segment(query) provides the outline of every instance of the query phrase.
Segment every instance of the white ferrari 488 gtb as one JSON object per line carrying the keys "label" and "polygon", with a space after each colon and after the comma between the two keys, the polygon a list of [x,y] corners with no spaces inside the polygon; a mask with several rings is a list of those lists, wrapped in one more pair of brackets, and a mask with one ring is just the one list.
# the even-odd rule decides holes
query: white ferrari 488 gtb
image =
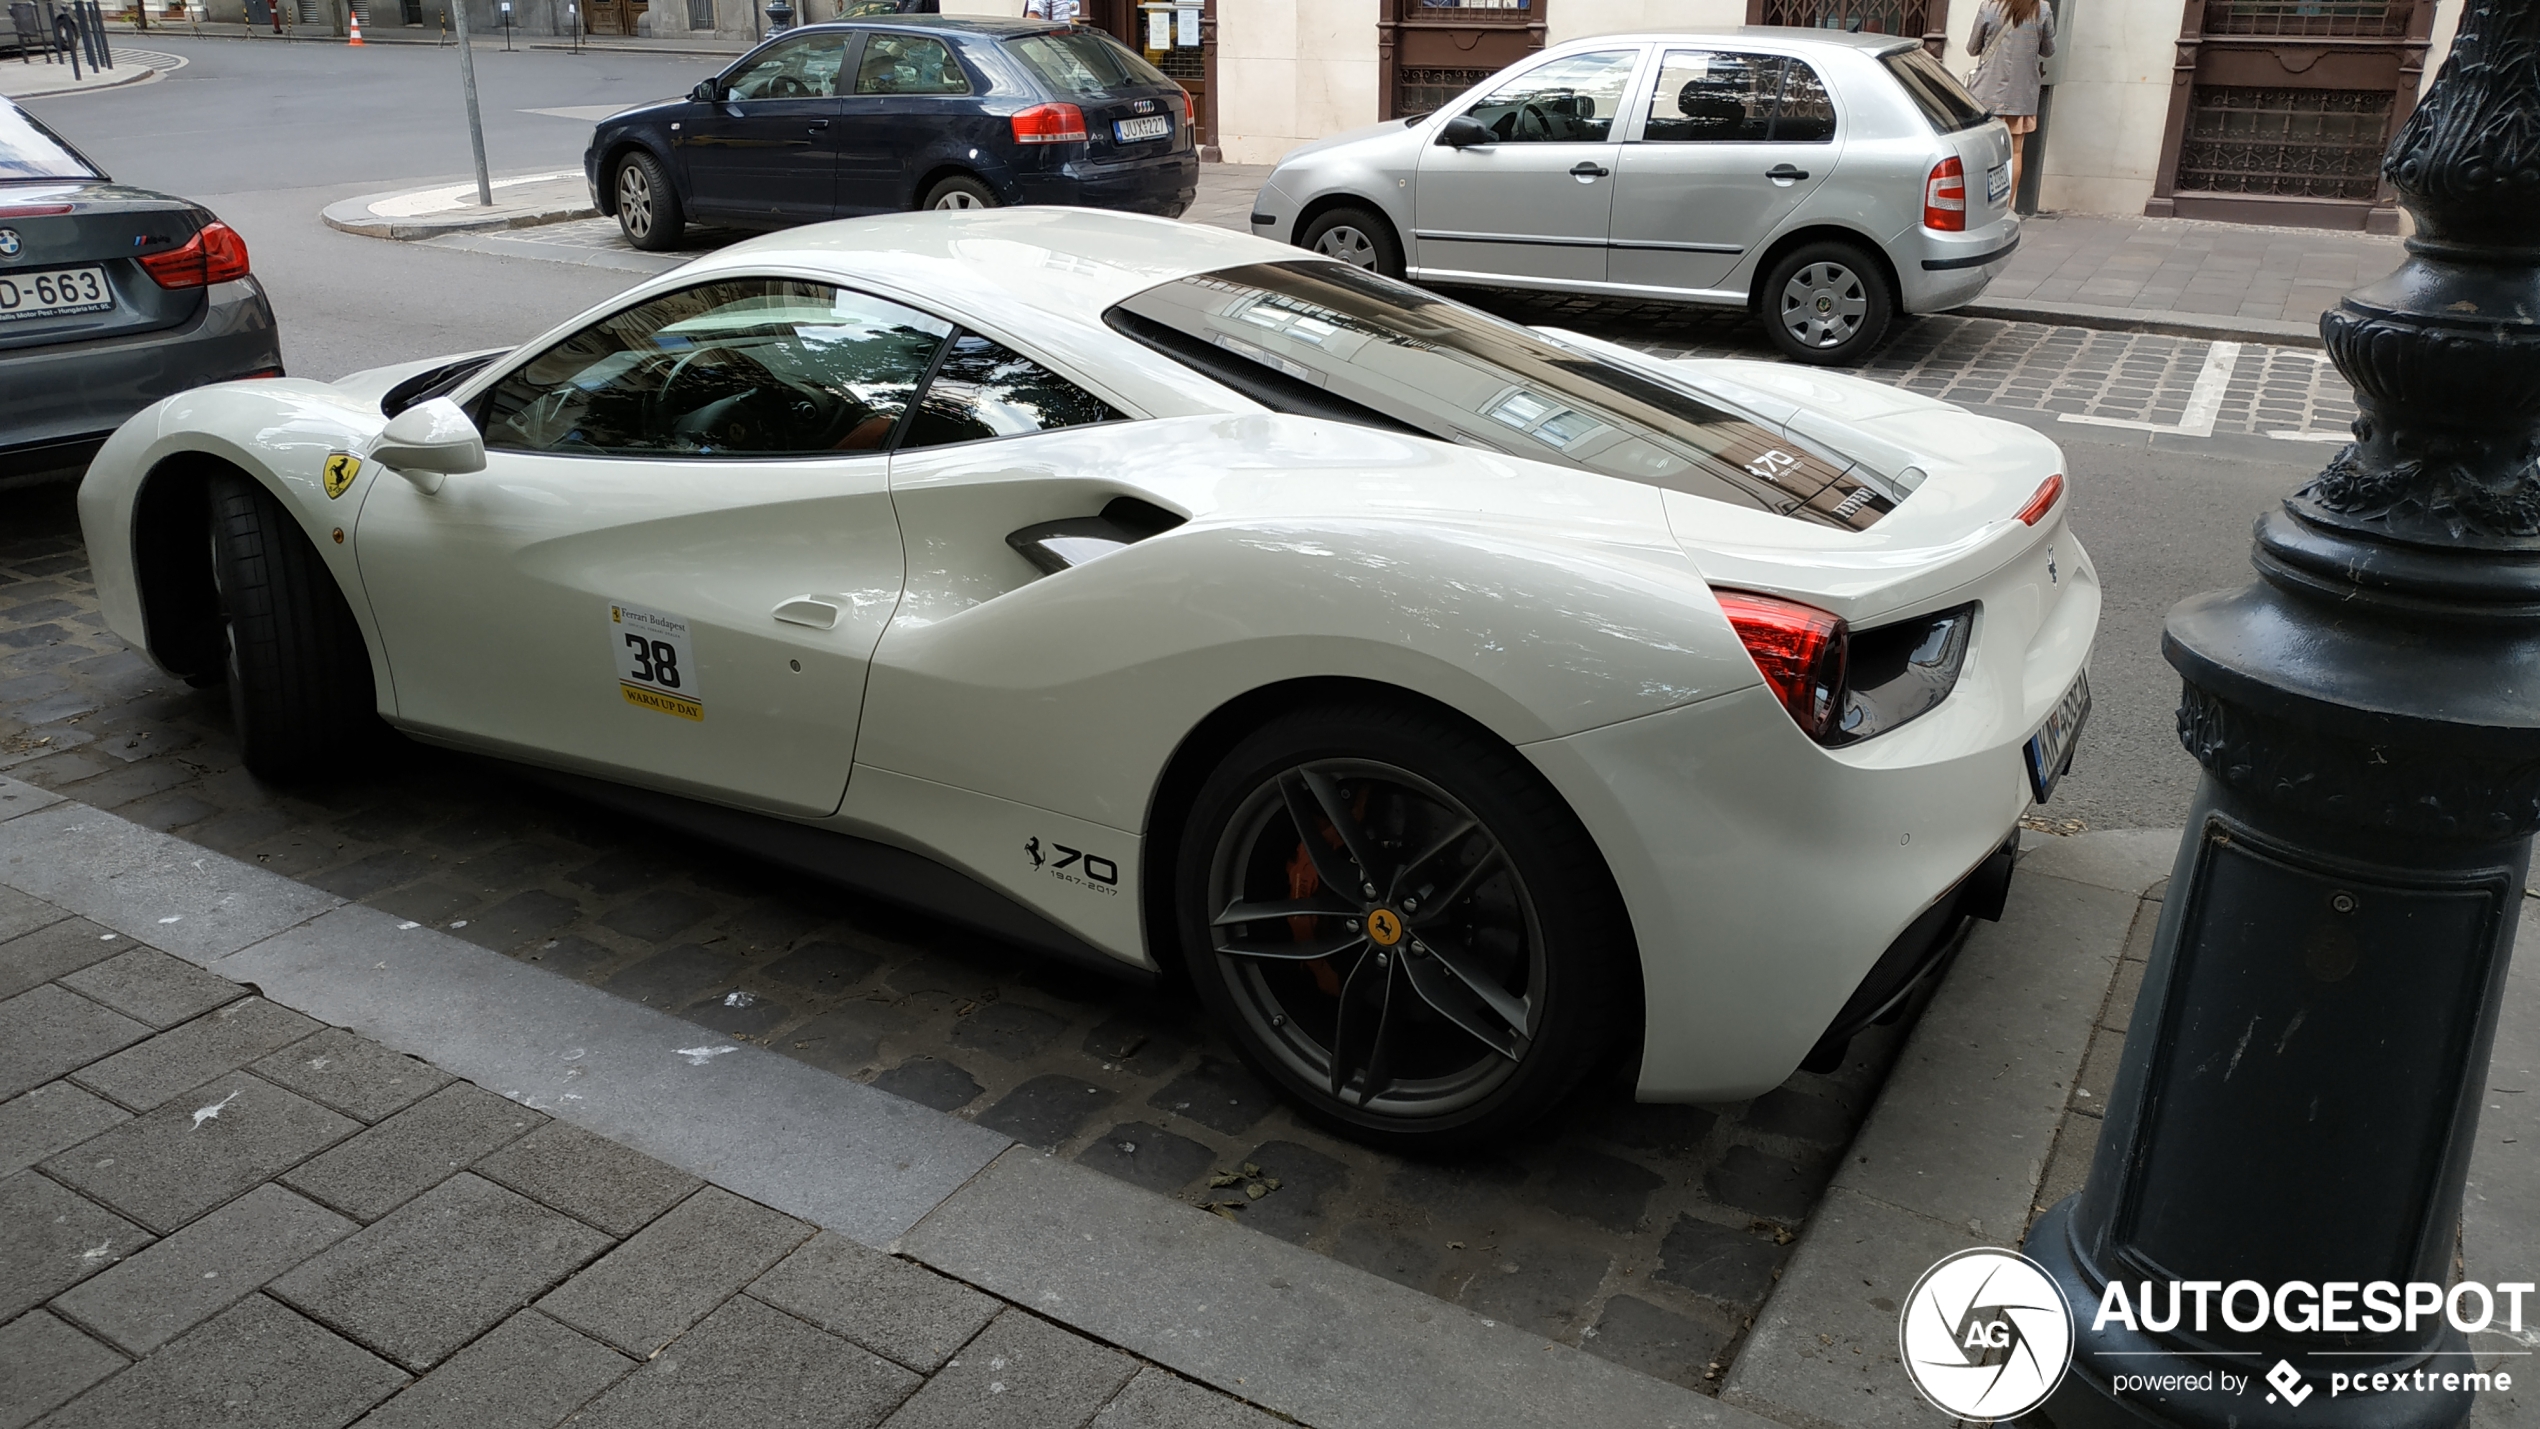
{"label": "white ferrari 488 gtb", "polygon": [[1238,234],[1113,213],[1027,208],[848,221],[764,236],[703,257],[515,349],[316,380],[247,381],[184,392],[133,417],[96,457],[79,499],[97,584],[113,629],[176,676],[226,684],[249,766],[270,777],[319,777],[366,756],[377,717],[414,738],[533,766],[591,796],[1054,953],[1189,984],[1258,1070],[1327,1122],[1393,1147],[1466,1145],[1544,1114],[1595,1067],[1635,1053],[1643,1100],[1740,1099],[1827,1059],[1912,990],[1965,917],[1999,914],[2020,815],[2064,770],[2083,715],[2100,592],[2068,519],[2059,449],[2030,430],[1852,377],[1748,361],[1664,361],[1563,331],[1525,328],[1345,264]]}

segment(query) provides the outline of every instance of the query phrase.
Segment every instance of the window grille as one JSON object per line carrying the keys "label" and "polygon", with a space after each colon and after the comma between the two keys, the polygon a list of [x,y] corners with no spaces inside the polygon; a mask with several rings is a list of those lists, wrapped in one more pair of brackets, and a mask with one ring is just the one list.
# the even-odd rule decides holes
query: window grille
{"label": "window grille", "polygon": [[2402,37],[2407,34],[2415,0],[2208,0],[2203,25],[2205,35],[2237,35],[2306,37]]}
{"label": "window grille", "polygon": [[2193,94],[2188,134],[2180,148],[2177,191],[2369,201],[2375,197],[2393,101],[2391,91],[2338,90],[2198,85]]}
{"label": "window grille", "polygon": [[1749,23],[1772,26],[1848,29],[1857,19],[1861,32],[1919,37],[1929,33],[1927,0],[1749,0]]}
{"label": "window grille", "polygon": [[1492,77],[1496,69],[1459,69],[1408,68],[1399,70],[1394,93],[1395,118],[1436,111],[1465,91]]}

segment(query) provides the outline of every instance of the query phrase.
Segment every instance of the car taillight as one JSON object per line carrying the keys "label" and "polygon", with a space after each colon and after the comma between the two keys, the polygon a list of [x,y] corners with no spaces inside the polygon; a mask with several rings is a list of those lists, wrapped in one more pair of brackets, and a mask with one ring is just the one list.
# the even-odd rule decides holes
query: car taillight
{"label": "car taillight", "polygon": [[1082,111],[1075,104],[1049,103],[1028,108],[1012,116],[1011,123],[1015,142],[1022,144],[1043,144],[1086,140],[1088,136]]}
{"label": "car taillight", "polygon": [[161,287],[171,289],[193,288],[243,278],[251,272],[248,251],[243,239],[224,223],[213,221],[200,230],[181,248],[138,258],[139,263]]}
{"label": "car taillight", "polygon": [[2025,525],[2034,526],[2050,512],[2061,498],[2065,485],[2064,475],[2058,473],[2049,476],[2035,492],[2018,514],[2018,519]]}
{"label": "car taillight", "polygon": [[1966,190],[1963,166],[1959,158],[1953,156],[1945,159],[1932,169],[1927,180],[1923,226],[1940,231],[1964,231],[1966,227]]}
{"label": "car taillight", "polygon": [[1830,613],[1792,601],[1747,592],[1722,590],[1714,592],[1724,613],[1770,687],[1802,731],[1813,740],[1827,742],[1842,708],[1849,635],[1845,621]]}

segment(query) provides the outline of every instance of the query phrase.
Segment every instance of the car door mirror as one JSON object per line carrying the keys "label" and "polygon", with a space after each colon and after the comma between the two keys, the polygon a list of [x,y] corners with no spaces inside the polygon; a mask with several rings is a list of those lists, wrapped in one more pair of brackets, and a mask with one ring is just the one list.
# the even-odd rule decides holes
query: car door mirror
{"label": "car door mirror", "polygon": [[719,76],[700,81],[690,92],[688,97],[692,103],[713,104],[719,102],[722,97],[722,82]]}
{"label": "car door mirror", "polygon": [[1459,148],[1493,144],[1497,137],[1489,128],[1471,117],[1459,115],[1448,119],[1441,128],[1437,142],[1442,145]]}
{"label": "car door mirror", "polygon": [[438,492],[446,475],[481,471],[486,464],[482,435],[460,405],[445,397],[419,403],[391,419],[370,451],[370,460],[395,470],[427,494]]}

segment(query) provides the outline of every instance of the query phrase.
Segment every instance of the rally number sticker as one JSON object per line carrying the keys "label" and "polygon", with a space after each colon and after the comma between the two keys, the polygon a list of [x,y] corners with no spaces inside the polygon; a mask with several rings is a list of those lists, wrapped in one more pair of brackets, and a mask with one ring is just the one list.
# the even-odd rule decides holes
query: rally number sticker
{"label": "rally number sticker", "polygon": [[609,605],[611,646],[622,696],[629,704],[701,723],[703,712],[690,623],[680,617],[617,602]]}

